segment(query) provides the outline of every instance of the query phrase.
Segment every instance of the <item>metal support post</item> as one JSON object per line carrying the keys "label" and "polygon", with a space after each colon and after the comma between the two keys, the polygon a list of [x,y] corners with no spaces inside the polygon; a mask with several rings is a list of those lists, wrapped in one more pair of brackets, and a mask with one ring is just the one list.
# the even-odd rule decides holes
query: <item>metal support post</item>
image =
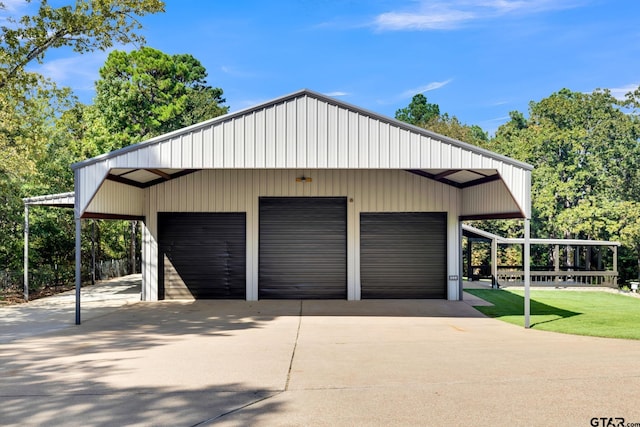
{"label": "metal support post", "polygon": [[498,287],[498,246],[497,239],[491,239],[491,269],[492,283],[492,287]]}
{"label": "metal support post", "polygon": [[473,281],[472,257],[472,248],[473,242],[472,238],[467,238],[467,255],[466,259],[467,263],[467,271],[468,281],[471,282]]}
{"label": "metal support post", "polygon": [[530,328],[530,283],[531,279],[530,268],[530,219],[525,217],[524,228],[524,238],[525,242],[524,247],[523,261],[524,271],[524,288],[525,293],[524,310],[525,320],[524,325],[526,329]]}
{"label": "metal support post", "polygon": [[23,270],[24,278],[24,300],[29,302],[29,205],[25,202],[24,217],[24,272]]}
{"label": "metal support post", "polygon": [[80,326],[81,322],[81,304],[80,306],[81,298],[81,221],[80,217],[75,219],[76,224],[75,229],[75,289],[76,293],[75,310],[75,324]]}

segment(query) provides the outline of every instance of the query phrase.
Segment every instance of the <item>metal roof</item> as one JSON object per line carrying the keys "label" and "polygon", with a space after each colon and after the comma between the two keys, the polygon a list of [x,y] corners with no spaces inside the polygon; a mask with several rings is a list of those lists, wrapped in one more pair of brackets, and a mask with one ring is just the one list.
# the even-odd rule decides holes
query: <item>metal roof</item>
{"label": "metal roof", "polygon": [[168,139],[211,126],[216,123],[226,121],[262,110],[270,106],[303,96],[308,96],[361,114],[380,121],[449,143],[469,151],[483,155],[528,170],[534,170],[532,165],[513,159],[468,143],[463,142],[399,120],[382,115],[308,89],[302,89],[290,94],[267,101],[257,105],[223,115],[140,142],[114,151],[72,164],[71,169],[76,169],[152,145]]}
{"label": "metal roof", "polygon": [[221,116],[71,165],[76,176],[77,216],[83,216],[105,182],[123,184],[131,188],[143,189],[204,169],[399,169],[464,190],[463,198],[468,200],[463,209],[463,218],[508,217],[530,216],[530,173],[532,166],[489,151],[352,105],[305,89],[258,105]]}
{"label": "metal roof", "polygon": [[49,206],[60,207],[73,208],[75,203],[75,198],[73,192],[66,192],[68,193],[63,193],[46,195],[27,198],[22,199],[25,205],[34,205]]}
{"label": "metal roof", "polygon": [[[529,239],[531,244],[563,245],[578,246],[621,246],[621,242],[613,241],[590,240],[576,239],[554,239],[533,238]],[[463,234],[464,236],[489,240],[495,240],[501,244],[525,244],[525,240],[522,238],[508,238],[494,234],[466,224],[462,224]]]}

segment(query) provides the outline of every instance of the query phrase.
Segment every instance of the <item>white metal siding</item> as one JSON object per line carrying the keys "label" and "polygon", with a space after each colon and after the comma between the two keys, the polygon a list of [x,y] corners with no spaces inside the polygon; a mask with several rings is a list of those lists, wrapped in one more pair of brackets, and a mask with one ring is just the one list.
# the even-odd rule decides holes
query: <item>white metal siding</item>
{"label": "white metal siding", "polygon": [[110,155],[101,160],[79,167],[79,208],[82,213],[99,188],[108,171],[113,168],[224,168],[229,169],[248,168],[271,169],[330,168],[368,169],[375,168],[410,169],[464,169],[481,168],[498,170],[517,204],[524,208],[529,189],[526,185],[527,170],[496,158],[490,152],[477,152],[449,141],[442,141],[358,111],[304,94],[239,115],[220,118],[199,127],[191,128],[159,138],[122,153]]}
{"label": "white metal siding", "polygon": [[470,187],[462,190],[462,216],[491,214],[496,212],[507,213],[519,212],[521,210],[511,193],[505,189],[505,183],[501,181],[495,181],[486,184]]}
{"label": "white metal siding", "polygon": [[102,213],[141,216],[143,215],[143,201],[144,193],[142,189],[126,185],[111,181],[105,181],[102,186],[99,192],[90,203],[87,210],[93,213]]}
{"label": "white metal siding", "polygon": [[[448,275],[459,275],[459,233],[458,220],[461,210],[461,190],[402,171],[394,170],[229,170],[220,170],[204,170],[146,189],[144,213],[146,220],[143,238],[143,268],[144,298],[150,300],[157,299],[157,211],[191,212],[247,212],[247,299],[256,299],[258,294],[258,198],[262,196],[305,196],[310,197],[339,196],[348,198],[347,215],[348,299],[360,299],[359,256],[359,216],[361,212],[448,212]],[[458,280],[448,283],[448,299],[458,299]],[[312,177],[312,182],[304,183],[296,182],[296,177]]]}

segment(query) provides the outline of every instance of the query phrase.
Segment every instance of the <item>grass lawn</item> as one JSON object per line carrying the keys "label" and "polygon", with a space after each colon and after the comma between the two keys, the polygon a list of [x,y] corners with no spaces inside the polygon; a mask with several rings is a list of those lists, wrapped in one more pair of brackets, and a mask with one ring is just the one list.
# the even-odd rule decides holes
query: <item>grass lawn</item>
{"label": "grass lawn", "polygon": [[[570,334],[629,339],[640,339],[640,299],[606,292],[554,290],[531,290],[531,327],[537,329]],[[486,315],[517,325],[524,326],[524,291],[468,289],[464,290],[495,305],[493,306],[479,306],[475,308]]]}

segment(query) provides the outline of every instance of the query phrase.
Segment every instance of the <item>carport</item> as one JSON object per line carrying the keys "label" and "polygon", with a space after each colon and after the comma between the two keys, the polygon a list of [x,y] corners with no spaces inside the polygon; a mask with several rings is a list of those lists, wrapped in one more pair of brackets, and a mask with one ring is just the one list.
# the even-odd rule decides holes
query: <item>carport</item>
{"label": "carport", "polygon": [[75,174],[76,262],[76,287],[80,288],[80,221],[85,218],[142,219],[142,298],[148,301],[173,298],[308,299],[381,299],[442,298],[459,301],[462,297],[461,222],[472,219],[520,218],[524,220],[525,265],[528,259],[531,166],[501,155],[406,124],[306,89],[265,103],[188,127],[72,165]]}

